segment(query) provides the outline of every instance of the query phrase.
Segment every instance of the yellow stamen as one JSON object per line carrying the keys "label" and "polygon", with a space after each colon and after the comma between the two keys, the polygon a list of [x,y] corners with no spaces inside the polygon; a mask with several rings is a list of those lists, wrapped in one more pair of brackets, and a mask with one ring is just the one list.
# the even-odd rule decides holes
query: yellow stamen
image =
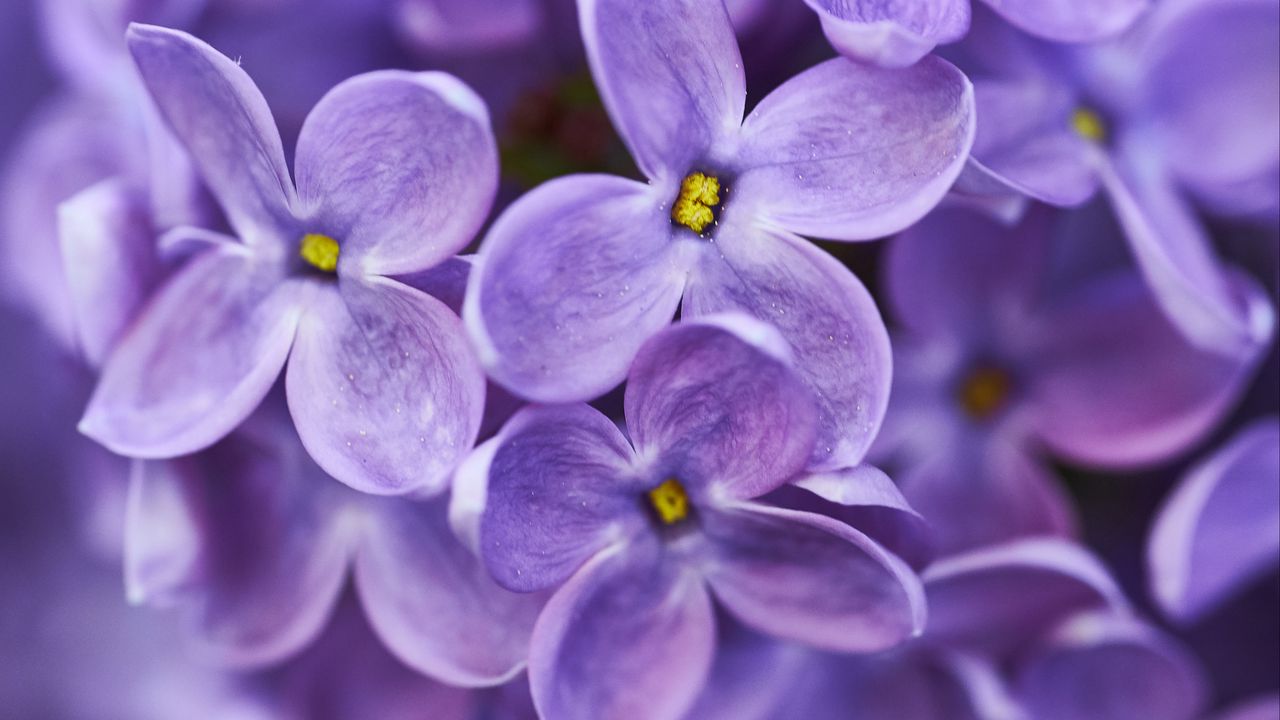
{"label": "yellow stamen", "polygon": [[1091,141],[1100,142],[1106,139],[1107,129],[1104,121],[1097,113],[1087,108],[1082,107],[1075,110],[1072,115],[1070,123],[1073,130],[1082,137]]}
{"label": "yellow stamen", "polygon": [[683,179],[679,194],[672,208],[671,217],[673,221],[700,233],[716,219],[713,210],[720,202],[720,183],[717,177],[694,171]]}
{"label": "yellow stamen", "polygon": [[310,233],[303,236],[300,246],[299,254],[307,263],[324,272],[334,272],[337,266],[340,252],[339,243],[327,235]]}
{"label": "yellow stamen", "polygon": [[667,525],[671,525],[683,520],[688,516],[689,508],[688,498],[681,484],[673,478],[669,478],[648,493],[650,502],[660,519]]}
{"label": "yellow stamen", "polygon": [[1012,383],[1010,376],[1003,370],[992,367],[980,367],[971,372],[959,389],[959,402],[969,416],[978,420],[987,420],[1004,406],[1010,394]]}

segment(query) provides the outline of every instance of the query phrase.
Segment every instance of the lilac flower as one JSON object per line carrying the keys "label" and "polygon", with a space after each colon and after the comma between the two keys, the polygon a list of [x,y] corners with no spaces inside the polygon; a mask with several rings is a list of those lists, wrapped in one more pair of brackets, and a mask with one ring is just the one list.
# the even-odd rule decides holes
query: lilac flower
{"label": "lilac flower", "polygon": [[[804,0],[818,15],[827,38],[837,50],[848,57],[888,67],[905,67],[919,61],[937,45],[959,41],[970,28],[970,0],[892,0],[877,2],[865,0]],[[1123,31],[1150,6],[1150,0],[984,0],[989,7],[1028,33],[1060,42],[1078,42],[1096,40]]]}
{"label": "lilac flower", "polygon": [[1084,46],[1066,46],[1034,41],[992,17],[986,17],[959,49],[959,62],[974,80],[982,122],[974,145],[972,166],[957,186],[972,192],[998,192],[1002,186],[1061,207],[1083,203],[1102,185],[1125,229],[1129,245],[1161,307],[1181,331],[1197,345],[1228,355],[1250,355],[1269,340],[1274,326],[1274,309],[1260,288],[1238,282],[1223,268],[1194,212],[1195,205],[1226,214],[1256,213],[1274,216],[1280,194],[1280,50],[1280,12],[1270,0],[1164,2],[1133,31],[1115,42]]}
{"label": "lilac flower", "polygon": [[454,313],[440,301],[393,278],[437,267],[468,241],[485,216],[496,185],[496,153],[483,104],[464,86],[446,74],[385,71],[359,76],[338,86],[320,102],[302,129],[297,157],[298,190],[294,190],[269,110],[245,73],[233,62],[187,34],[153,27],[133,26],[129,44],[151,92],[174,132],[183,141],[240,240],[197,229],[172,230],[165,241],[207,245],[153,299],[110,357],[82,423],[83,431],[117,452],[138,457],[173,457],[207,447],[240,423],[266,395],[288,358],[286,382],[290,407],[304,444],[326,471],[350,485],[371,492],[439,491],[453,465],[474,441],[483,405],[483,380]]}
{"label": "lilac flower", "polygon": [[1243,429],[1224,446],[1190,470],[1165,503],[1154,523],[1147,549],[1152,594],[1167,614],[1184,623],[1201,616],[1261,573],[1275,572],[1280,559],[1280,418],[1263,418]]}
{"label": "lilac flower", "polygon": [[849,240],[875,238],[908,225],[935,204],[958,173],[974,126],[968,84],[949,64],[933,59],[896,74],[833,59],[799,75],[768,96],[742,121],[745,96],[741,60],[721,3],[689,0],[635,3],[618,0],[583,0],[579,8],[591,67],[613,121],[650,184],[602,175],[574,175],[550,181],[521,198],[498,219],[483,243],[477,275],[469,289],[463,315],[486,368],[496,381],[533,400],[556,402],[593,398],[620,382],[640,345],[680,310],[686,318],[726,310],[744,311],[777,325],[796,352],[800,372],[819,398],[821,419],[813,464],[826,469],[856,465],[879,424],[887,398],[890,357],[884,326],[867,291],[845,268],[792,232]]}
{"label": "lilac flower", "polygon": [[449,53],[476,53],[531,42],[537,37],[554,0],[395,0],[394,9],[396,24],[411,43],[425,49]]}
{"label": "lilac flower", "polygon": [[1074,463],[1122,469],[1171,458],[1208,433],[1231,407],[1260,360],[1259,354],[1243,358],[1229,357],[1191,347],[1156,308],[1137,274],[1126,270],[1096,273],[1056,290],[1049,283],[1054,215],[1033,214],[1012,230],[973,212],[941,209],[891,242],[886,260],[887,297],[903,328],[895,338],[896,358],[893,401],[874,457],[897,464],[894,474],[910,504],[934,525],[941,548],[948,552],[1027,535],[1073,533],[1073,511],[1041,457],[1044,448]]}
{"label": "lilac flower", "polygon": [[828,517],[752,502],[803,470],[816,435],[817,410],[801,379],[791,370],[782,338],[768,326],[740,315],[685,322],[658,333],[640,349],[628,378],[625,399],[627,437],[602,414],[586,405],[532,406],[518,413],[496,438],[482,446],[459,473],[454,517],[473,519],[474,540],[495,580],[514,591],[536,591],[559,586],[537,621],[531,641],[529,672],[534,701],[544,718],[668,718],[682,715],[702,684],[713,658],[715,630],[709,589],[731,614],[765,632],[840,651],[868,651],[890,646],[919,631],[925,617],[916,577],[904,563],[855,529]]}

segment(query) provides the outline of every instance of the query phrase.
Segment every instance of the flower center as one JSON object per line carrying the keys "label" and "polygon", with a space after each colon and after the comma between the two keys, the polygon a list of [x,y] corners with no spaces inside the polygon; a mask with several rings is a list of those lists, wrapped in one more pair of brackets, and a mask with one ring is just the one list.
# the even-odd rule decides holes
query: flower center
{"label": "flower center", "polygon": [[1012,390],[1012,379],[1008,373],[1000,368],[989,366],[979,366],[970,372],[960,385],[958,392],[958,399],[965,412],[975,420],[988,420],[1007,404]]}
{"label": "flower center", "polygon": [[331,273],[335,271],[338,263],[340,251],[338,242],[331,237],[321,234],[307,233],[302,239],[299,249],[299,256],[310,265],[322,271]]}
{"label": "flower center", "polygon": [[1095,142],[1103,142],[1107,136],[1107,125],[1098,113],[1086,107],[1079,107],[1073,113],[1070,120],[1071,128],[1080,136],[1087,140]]}
{"label": "flower center", "polygon": [[719,180],[716,176],[694,171],[686,176],[682,182],[678,197],[672,207],[671,218],[675,223],[686,227],[700,234],[717,219],[714,209],[721,203],[720,193],[721,185]]}
{"label": "flower center", "polygon": [[659,519],[666,525],[673,525],[687,518],[689,513],[689,503],[687,495],[681,484],[675,478],[669,478],[648,493],[648,499]]}

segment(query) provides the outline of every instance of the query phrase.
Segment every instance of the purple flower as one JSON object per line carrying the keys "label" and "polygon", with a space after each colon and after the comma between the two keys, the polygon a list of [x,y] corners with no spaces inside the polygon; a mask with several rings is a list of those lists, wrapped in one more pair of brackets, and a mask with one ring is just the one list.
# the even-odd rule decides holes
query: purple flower
{"label": "purple flower", "polygon": [[671,320],[678,307],[686,318],[735,309],[776,324],[795,351],[801,375],[817,395],[821,420],[812,463],[823,470],[856,465],[874,435],[887,401],[890,357],[884,326],[866,289],[839,263],[792,233],[798,232],[845,240],[875,238],[911,224],[937,202],[959,171],[974,126],[968,84],[950,65],[934,59],[897,74],[840,60],[825,61],[773,91],[743,122],[745,95],[741,59],[721,3],[696,0],[585,0],[579,5],[588,56],[607,108],[649,184],[604,175],[574,175],[550,181],[521,198],[498,219],[482,245],[477,275],[469,289],[463,317],[493,379],[524,396],[546,402],[581,400],[601,394],[621,381],[640,344]]}
{"label": "purple flower", "polygon": [[983,18],[959,50],[959,62],[974,80],[981,122],[974,145],[972,166],[957,185],[972,192],[998,192],[1002,186],[1055,205],[1068,206],[1085,202],[1102,185],[1125,229],[1129,245],[1161,307],[1182,332],[1197,345],[1228,355],[1250,355],[1273,334],[1274,310],[1261,289],[1232,277],[1215,256],[1208,235],[1197,219],[1192,201],[1218,213],[1258,213],[1274,216],[1280,192],[1280,10],[1270,0],[1229,0],[1222,2],[1165,2],[1127,36],[1113,42],[1083,47],[1037,42],[992,17]]}
{"label": "purple flower", "polygon": [[494,440],[481,446],[460,472],[454,501],[457,518],[473,518],[474,539],[490,572],[502,586],[522,592],[559,587],[539,617],[531,641],[529,668],[533,697],[544,718],[668,718],[681,716],[697,693],[711,665],[716,640],[710,591],[729,612],[761,631],[839,651],[869,651],[891,646],[920,631],[925,616],[917,578],[904,563],[855,529],[828,517],[752,502],[803,470],[816,435],[817,411],[809,392],[790,366],[786,345],[774,329],[744,316],[719,316],[682,323],[658,333],[640,349],[629,375],[624,399],[627,436],[602,414],[586,405],[532,406],[518,413]]}
{"label": "purple flower", "polygon": [[895,338],[896,358],[893,401],[874,456],[889,461],[909,503],[933,524],[944,553],[1032,534],[1072,534],[1073,512],[1041,454],[1040,447],[1076,463],[1113,469],[1148,464],[1174,457],[1211,430],[1239,396],[1261,357],[1229,357],[1191,347],[1155,306],[1137,274],[1126,269],[1093,274],[1062,287],[1050,284],[1050,258],[1061,249],[1050,242],[1056,215],[1035,212],[1012,230],[968,210],[940,210],[891,242],[886,259],[886,287],[890,306],[903,326]]}
{"label": "purple flower", "polygon": [[1190,470],[1165,503],[1152,528],[1147,550],[1152,594],[1167,614],[1186,623],[1206,613],[1259,574],[1274,572],[1280,562],[1280,418],[1262,418],[1241,431],[1224,446]]}
{"label": "purple flower", "polygon": [[437,52],[471,54],[532,42],[541,31],[554,0],[394,0],[395,21],[406,38],[414,45]]}
{"label": "purple flower", "polygon": [[[848,57],[887,67],[906,67],[926,56],[936,45],[954,42],[964,37],[970,25],[970,0],[891,0],[876,2],[865,0],[804,0],[818,15],[827,38],[838,51]],[[1062,42],[1079,42],[1099,39],[1123,31],[1150,6],[1152,0],[985,0],[986,4],[1010,22],[1033,35]]]}
{"label": "purple flower", "polygon": [[209,446],[245,419],[268,392],[288,359],[286,384],[290,409],[304,444],[327,472],[356,488],[372,492],[438,491],[476,436],[483,406],[483,379],[455,314],[438,299],[396,280],[395,276],[425,271],[450,259],[483,222],[496,186],[496,153],[484,106],[465,86],[446,74],[385,71],[358,76],[339,85],[318,104],[303,127],[298,144],[296,192],[267,105],[238,65],[198,40],[177,31],[133,25],[129,47],[160,110],[190,154],[240,240],[193,228],[173,230],[163,242],[205,245],[156,295],[110,357],[81,425],[84,432],[121,454],[151,458],[181,455]]}

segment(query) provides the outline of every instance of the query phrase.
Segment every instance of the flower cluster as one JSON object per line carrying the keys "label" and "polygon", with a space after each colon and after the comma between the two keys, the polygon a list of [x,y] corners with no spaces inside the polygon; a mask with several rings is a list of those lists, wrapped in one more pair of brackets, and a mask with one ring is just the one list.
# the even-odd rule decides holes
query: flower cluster
{"label": "flower cluster", "polygon": [[1280,720],[1276,587],[1280,557],[1280,388],[1275,338],[1280,260],[1280,5],[1270,0],[14,0],[0,10],[7,94],[0,116],[0,330],[5,338],[0,406],[0,704],[6,717],[83,719],[780,720]]}

